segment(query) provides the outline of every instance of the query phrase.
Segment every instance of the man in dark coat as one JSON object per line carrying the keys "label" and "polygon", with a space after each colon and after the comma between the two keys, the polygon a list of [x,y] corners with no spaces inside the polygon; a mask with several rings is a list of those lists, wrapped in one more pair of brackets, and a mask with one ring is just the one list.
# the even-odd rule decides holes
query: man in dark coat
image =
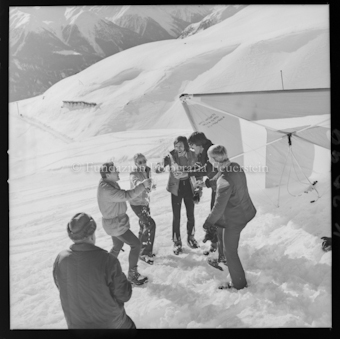
{"label": "man in dark coat", "polygon": [[[196,171],[194,170],[189,173],[190,176],[195,176],[199,175],[208,177],[205,181],[205,186],[212,189],[211,197],[211,201],[210,208],[212,209],[214,205],[215,201],[216,193],[216,181],[211,179],[216,175],[217,171],[212,165],[209,161],[207,152],[209,148],[213,145],[211,140],[207,139],[204,133],[195,131],[189,136],[188,141],[190,146],[194,151],[197,157],[197,161],[196,163],[198,170]],[[223,243],[222,234],[223,228],[219,227],[217,230],[217,242],[212,242],[209,250],[203,252],[204,256],[214,252],[218,249],[218,259],[211,259],[207,262],[215,267],[219,267],[217,264],[221,262],[226,264],[226,260],[224,256],[223,249]]]}
{"label": "man in dark coat", "polygon": [[203,227],[207,234],[203,242],[216,238],[216,226],[223,227],[223,233],[224,251],[228,266],[232,282],[225,285],[220,286],[221,289],[228,288],[232,288],[241,289],[247,286],[245,275],[238,253],[238,246],[241,232],[248,222],[254,218],[256,211],[249,195],[245,173],[242,169],[239,164],[229,161],[225,147],[220,145],[213,145],[208,150],[209,161],[218,171],[215,177],[217,185],[215,204],[209,215],[204,223]]}
{"label": "man in dark coat", "polygon": [[95,246],[96,237],[95,236],[96,224],[92,217],[85,213],[77,213],[67,225],[67,231],[69,236],[73,243],[70,248],[59,253],[54,263],[53,270],[53,277],[56,285],[59,291],[62,307],[66,320],[69,329],[136,329],[135,324],[125,312],[124,303],[130,299],[132,294],[132,288],[130,283],[122,271],[121,266],[117,258],[112,254],[101,248]]}

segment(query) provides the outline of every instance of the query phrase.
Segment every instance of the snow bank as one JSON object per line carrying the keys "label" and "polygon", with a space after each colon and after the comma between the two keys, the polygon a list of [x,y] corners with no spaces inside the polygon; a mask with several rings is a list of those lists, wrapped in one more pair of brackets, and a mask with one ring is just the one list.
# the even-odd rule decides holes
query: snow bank
{"label": "snow bank", "polygon": [[[210,245],[201,243],[204,236],[202,225],[209,211],[211,190],[204,189],[202,200],[195,208],[196,226],[196,238],[201,244],[201,249],[191,250],[184,241],[184,254],[176,257],[172,252],[171,230],[172,218],[170,194],[165,190],[168,173],[155,175],[158,189],[151,194],[151,211],[157,225],[155,245],[156,261],[153,267],[141,262],[139,266],[140,271],[149,277],[148,285],[134,289],[132,298],[126,305],[127,312],[135,322],[138,328],[186,328],[331,327],[331,252],[322,252],[320,236],[330,236],[329,181],[326,174],[319,177],[317,188],[321,197],[314,204],[309,201],[316,199],[316,192],[311,192],[296,198],[291,197],[286,190],[281,189],[280,208],[276,208],[277,189],[250,191],[258,211],[257,216],[242,232],[239,251],[247,276],[249,288],[239,291],[222,291],[217,289],[218,285],[228,279],[228,269],[221,272],[209,266],[201,252]],[[61,329],[67,327],[61,308],[58,292],[52,277],[52,266],[57,253],[71,245],[66,233],[66,224],[75,213],[83,211],[92,215],[97,222],[97,245],[109,250],[112,245],[110,237],[103,230],[96,200],[96,190],[100,174],[94,170],[83,167],[78,171],[60,166],[65,160],[79,162],[106,161],[105,156],[115,156],[126,164],[132,164],[131,157],[137,151],[144,151],[150,161],[157,161],[160,131],[151,138],[140,131],[132,133],[120,134],[111,135],[113,142],[108,142],[108,136],[97,137],[80,147],[67,148],[53,155],[56,163],[40,168],[35,174],[10,179],[10,239],[11,329]],[[124,245],[125,251],[119,257],[124,273],[128,268],[128,246]],[[137,219],[129,206],[128,213],[131,218],[131,229],[136,235],[138,231]],[[125,189],[129,188],[128,173],[122,173],[120,185]],[[185,238],[186,209],[182,208],[182,237]],[[248,174],[249,183],[256,179],[256,174]],[[300,192],[304,188],[294,185]],[[103,151],[100,159],[98,149]],[[168,148],[172,141],[169,135]]]}

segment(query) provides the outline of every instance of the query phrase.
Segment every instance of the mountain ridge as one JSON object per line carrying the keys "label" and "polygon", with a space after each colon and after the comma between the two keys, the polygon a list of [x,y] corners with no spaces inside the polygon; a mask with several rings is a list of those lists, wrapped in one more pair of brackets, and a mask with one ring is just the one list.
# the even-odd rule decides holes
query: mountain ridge
{"label": "mountain ridge", "polygon": [[[102,134],[122,131],[173,128],[190,128],[190,123],[183,110],[179,97],[183,93],[208,93],[277,90],[283,89],[279,70],[283,70],[285,89],[312,88],[329,87],[329,31],[327,19],[327,10],[323,7],[308,7],[300,6],[293,11],[272,6],[266,7],[265,11],[259,11],[258,7],[248,6],[230,18],[187,38],[158,41],[136,46],[106,58],[77,74],[64,79],[47,90],[42,97],[32,98],[28,114],[33,115],[44,123],[74,139],[78,140]],[[60,108],[64,100],[73,101],[95,102],[96,106],[92,108]],[[301,22],[300,18],[302,14],[308,16]],[[287,27],[287,20],[292,21]],[[226,37],[226,31],[231,33]]]}
{"label": "mountain ridge", "polygon": [[[143,17],[139,16],[136,6],[84,6],[62,7],[55,6],[48,8],[30,7],[10,8],[10,44],[9,55],[16,60],[10,63],[10,81],[9,92],[10,102],[41,94],[53,84],[62,79],[90,66],[95,62],[119,52],[138,45],[154,41],[176,38],[185,27],[191,23],[171,15],[172,6],[160,6],[156,7],[142,6],[144,13]],[[213,7],[209,5],[201,8],[189,5],[174,9],[179,17],[189,17],[189,13],[197,8],[199,13],[192,16],[196,20],[203,18]],[[47,68],[54,68],[59,63],[59,71],[52,77],[41,67],[39,78],[32,82],[32,76],[25,72],[25,68],[40,68],[35,61],[42,58]],[[36,33],[35,40],[39,40],[39,35],[42,35],[35,49],[35,56],[28,60],[28,56],[32,56],[30,44],[32,37],[29,33]],[[62,51],[69,51],[68,55],[81,55],[80,59],[74,59],[74,63],[62,58],[66,53]],[[57,61],[52,55],[59,53],[60,57]],[[160,13],[159,18],[154,20],[156,16],[153,12]],[[125,17],[123,13],[132,13]],[[47,42],[47,36],[52,39]],[[20,38],[21,44],[16,44]],[[69,70],[74,67],[74,73]],[[35,85],[39,80],[40,86]],[[46,49],[50,50],[50,53],[46,53]],[[51,35],[46,35],[47,30]],[[185,14],[179,15],[183,12],[188,12]],[[164,18],[163,23],[160,18]]]}

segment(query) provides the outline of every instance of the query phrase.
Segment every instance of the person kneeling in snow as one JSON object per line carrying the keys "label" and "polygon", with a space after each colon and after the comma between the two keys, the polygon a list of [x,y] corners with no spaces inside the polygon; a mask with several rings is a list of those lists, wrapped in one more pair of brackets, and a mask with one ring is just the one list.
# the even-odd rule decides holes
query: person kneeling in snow
{"label": "person kneeling in snow", "polygon": [[53,277],[60,294],[61,304],[66,320],[69,329],[94,329],[98,328],[121,329],[136,329],[135,324],[125,312],[124,305],[131,297],[132,293],[131,283],[127,279],[117,258],[100,247],[95,246],[96,238],[95,236],[96,224],[92,217],[85,213],[77,213],[67,225],[67,232],[69,237],[73,242],[70,248],[59,253],[53,265]]}
{"label": "person kneeling in snow", "polygon": [[[155,235],[156,224],[150,214],[150,209],[149,205],[150,199],[150,195],[149,197],[150,190],[147,189],[140,195],[135,198],[130,200],[130,205],[132,209],[139,218],[140,231],[139,232],[139,238],[141,245],[140,259],[153,266],[153,257],[156,256],[152,253]],[[151,178],[151,169],[146,164],[146,159],[144,155],[138,152],[134,157],[134,161],[136,166],[130,174],[130,181],[131,189],[133,189],[142,182],[146,179]],[[151,186],[154,188],[154,185]]]}
{"label": "person kneeling in snow", "polygon": [[239,164],[230,162],[227,155],[227,151],[225,147],[221,145],[213,145],[208,150],[209,162],[219,171],[214,178],[217,185],[215,203],[209,215],[204,223],[203,227],[206,232],[204,243],[208,240],[215,242],[217,238],[216,233],[217,227],[223,227],[223,236],[224,252],[232,282],[225,285],[220,286],[221,289],[226,288],[233,288],[240,289],[247,287],[247,283],[242,265],[238,255],[238,246],[241,232],[248,222],[254,218],[256,214],[256,210],[249,195],[245,173],[242,169]]}
{"label": "person kneeling in snow", "polygon": [[97,199],[100,210],[102,214],[102,224],[106,233],[111,236],[113,243],[113,247],[110,252],[117,258],[124,244],[128,244],[131,248],[129,255],[129,266],[128,277],[129,281],[135,285],[141,285],[147,282],[147,277],[143,277],[137,270],[137,264],[139,257],[141,246],[139,240],[130,229],[129,217],[126,213],[127,209],[127,201],[135,198],[151,187],[151,179],[145,179],[132,190],[122,190],[117,182],[120,179],[118,170],[112,162],[102,164],[100,171],[102,178],[99,183],[97,194]]}

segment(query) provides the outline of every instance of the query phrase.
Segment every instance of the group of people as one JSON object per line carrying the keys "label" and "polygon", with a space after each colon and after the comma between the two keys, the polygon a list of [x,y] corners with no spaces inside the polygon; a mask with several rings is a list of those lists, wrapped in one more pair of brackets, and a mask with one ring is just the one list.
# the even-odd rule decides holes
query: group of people
{"label": "group of people", "polygon": [[[112,237],[113,247],[109,252],[95,245],[96,239],[95,235],[96,223],[91,216],[85,213],[77,213],[67,225],[68,235],[73,242],[69,249],[59,253],[53,267],[53,277],[60,294],[63,311],[69,328],[137,328],[125,311],[123,304],[131,298],[132,286],[144,285],[149,279],[140,274],[137,269],[139,259],[152,266],[155,259],[153,248],[155,238],[156,224],[151,216],[150,205],[150,191],[155,188],[151,176],[151,169],[147,164],[147,158],[139,152],[134,157],[134,167],[130,175],[130,190],[123,190],[119,185],[119,168],[112,162],[104,163],[100,169],[101,178],[97,189],[97,201],[102,217],[102,225],[106,233]],[[201,132],[193,132],[188,139],[181,135],[174,140],[174,149],[156,166],[156,173],[163,172],[169,166],[169,177],[166,189],[171,193],[171,202],[173,215],[172,226],[173,254],[178,255],[183,252],[180,231],[181,204],[183,200],[186,209],[187,221],[187,243],[190,248],[195,249],[199,248],[195,235],[195,224],[194,209],[202,194],[202,187],[212,188],[211,197],[210,212],[203,225],[205,236],[202,242],[211,241],[210,248],[202,253],[206,255],[218,251],[217,259],[208,259],[210,265],[223,271],[221,263],[228,266],[231,282],[221,285],[221,289],[234,288],[238,290],[247,287],[245,273],[238,255],[238,245],[241,231],[257,213],[249,195],[245,174],[239,164],[229,161],[226,148],[221,145],[215,145]],[[123,274],[118,257],[125,243],[130,246],[128,275]],[[139,238],[131,231],[129,217],[127,213],[127,201],[139,220]]]}

